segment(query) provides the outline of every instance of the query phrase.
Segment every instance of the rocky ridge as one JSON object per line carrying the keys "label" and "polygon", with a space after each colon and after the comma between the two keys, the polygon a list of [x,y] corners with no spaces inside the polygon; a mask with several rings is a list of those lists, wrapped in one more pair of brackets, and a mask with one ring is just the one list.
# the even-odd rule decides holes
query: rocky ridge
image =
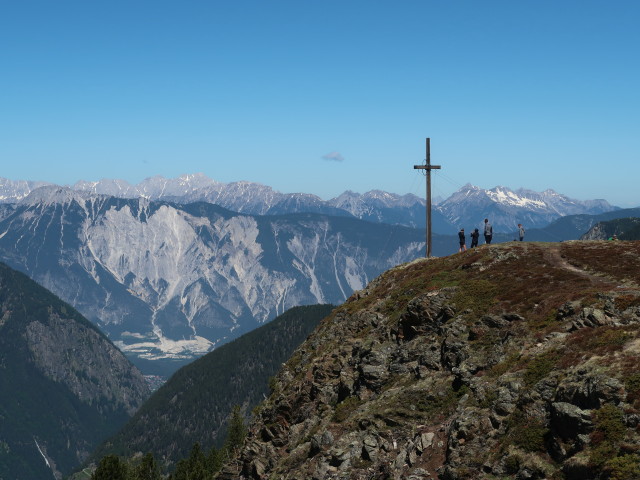
{"label": "rocky ridge", "polygon": [[418,260],[390,270],[359,291],[327,318],[284,366],[273,383],[272,395],[257,410],[238,462],[227,465],[220,478],[283,479],[499,479],[640,479],[640,374],[636,373],[640,350],[640,244],[636,242],[573,242],[557,244],[514,242],[480,248],[447,257]]}

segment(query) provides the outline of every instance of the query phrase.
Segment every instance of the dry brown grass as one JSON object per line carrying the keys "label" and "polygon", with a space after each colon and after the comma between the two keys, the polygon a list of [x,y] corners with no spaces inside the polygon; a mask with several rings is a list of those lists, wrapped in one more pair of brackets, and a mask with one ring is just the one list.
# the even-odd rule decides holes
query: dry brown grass
{"label": "dry brown grass", "polygon": [[640,241],[582,241],[580,242],[568,242],[561,246],[562,255],[573,265],[597,274],[605,275],[618,282],[630,281],[640,285]]}

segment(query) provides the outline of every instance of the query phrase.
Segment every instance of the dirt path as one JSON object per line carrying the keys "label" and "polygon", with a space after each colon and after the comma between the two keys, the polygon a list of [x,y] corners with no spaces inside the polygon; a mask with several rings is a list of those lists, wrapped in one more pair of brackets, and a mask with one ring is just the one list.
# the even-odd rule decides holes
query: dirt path
{"label": "dirt path", "polygon": [[544,253],[544,257],[552,266],[564,269],[590,280],[593,285],[600,285],[604,287],[614,288],[619,284],[612,279],[604,277],[586,270],[581,269],[571,264],[562,256],[560,244],[550,244]]}
{"label": "dirt path", "polygon": [[583,269],[571,264],[562,256],[561,249],[561,244],[550,244],[544,254],[544,257],[552,266],[570,271],[584,278],[590,279],[591,284],[611,289],[618,288],[640,289],[640,285],[628,279],[621,281],[603,273],[596,273]]}

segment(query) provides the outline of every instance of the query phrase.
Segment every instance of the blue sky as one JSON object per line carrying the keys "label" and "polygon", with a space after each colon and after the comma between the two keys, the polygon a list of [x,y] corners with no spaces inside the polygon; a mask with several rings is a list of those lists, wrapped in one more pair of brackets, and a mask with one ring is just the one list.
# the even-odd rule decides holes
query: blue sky
{"label": "blue sky", "polygon": [[540,191],[549,188],[579,199],[604,198],[619,206],[639,206],[640,156],[640,2],[634,1],[313,1],[309,0],[213,1],[0,1],[0,177],[72,184],[81,179],[119,178],[135,183],[155,174],[170,177],[199,171],[221,182],[246,180],[263,183],[283,192],[310,192],[327,199],[347,190],[424,194],[424,178],[411,167],[424,161],[425,136],[431,137],[432,163],[443,166],[433,177],[433,194],[445,197],[467,182],[487,189],[499,185]]}

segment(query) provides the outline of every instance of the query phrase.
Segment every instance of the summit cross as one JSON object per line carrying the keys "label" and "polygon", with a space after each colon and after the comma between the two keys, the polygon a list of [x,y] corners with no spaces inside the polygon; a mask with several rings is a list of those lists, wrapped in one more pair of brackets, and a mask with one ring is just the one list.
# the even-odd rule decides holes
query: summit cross
{"label": "summit cross", "polygon": [[426,138],[426,160],[424,165],[414,165],[413,169],[425,170],[426,182],[426,253],[425,255],[427,258],[431,256],[432,244],[431,238],[432,234],[431,221],[431,169],[441,169],[441,166],[437,165],[431,165],[430,154],[430,138]]}

